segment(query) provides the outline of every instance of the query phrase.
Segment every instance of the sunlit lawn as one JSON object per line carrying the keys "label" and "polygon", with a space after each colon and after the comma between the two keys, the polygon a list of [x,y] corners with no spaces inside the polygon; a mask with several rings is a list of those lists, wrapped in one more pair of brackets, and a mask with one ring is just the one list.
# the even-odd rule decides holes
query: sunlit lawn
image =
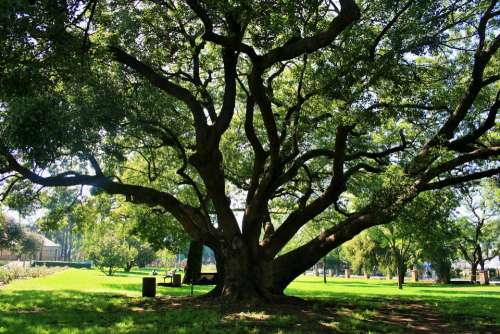
{"label": "sunlit lawn", "polygon": [[[141,277],[148,273],[137,271],[129,274],[119,273],[111,278],[95,270],[79,269],[70,269],[42,278],[16,281],[0,290],[0,333],[206,333],[273,333],[360,332],[451,332],[498,332],[500,320],[500,286],[442,286],[426,283],[409,283],[402,291],[397,289],[394,281],[330,279],[325,285],[320,278],[302,276],[290,285],[285,293],[317,301],[306,306],[267,306],[249,309],[242,306],[223,305],[195,300],[172,298],[145,299],[141,297]],[[157,287],[159,296],[190,296],[190,287],[178,288]],[[210,287],[195,286],[194,292],[198,295],[208,291]]]}

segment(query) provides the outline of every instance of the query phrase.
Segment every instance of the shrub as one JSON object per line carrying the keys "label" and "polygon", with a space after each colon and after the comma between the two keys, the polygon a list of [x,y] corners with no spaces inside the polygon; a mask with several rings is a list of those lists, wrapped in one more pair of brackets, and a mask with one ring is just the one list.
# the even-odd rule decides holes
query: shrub
{"label": "shrub", "polygon": [[49,275],[53,273],[62,269],[61,267],[54,267],[50,268],[42,266],[40,267],[28,267],[26,268],[22,267],[0,268],[0,283],[4,284],[8,284],[14,280],[17,279],[31,278],[35,278],[44,276]]}
{"label": "shrub", "polygon": [[91,261],[85,262],[80,262],[60,261],[33,261],[33,266],[37,266],[56,267],[67,267],[80,269],[81,268],[86,268],[90,269],[92,265]]}

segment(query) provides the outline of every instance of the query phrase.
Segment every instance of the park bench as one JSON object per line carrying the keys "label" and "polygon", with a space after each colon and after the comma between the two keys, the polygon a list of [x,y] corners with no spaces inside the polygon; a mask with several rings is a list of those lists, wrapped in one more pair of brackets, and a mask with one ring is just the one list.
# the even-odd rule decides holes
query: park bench
{"label": "park bench", "polygon": [[[161,286],[180,287],[181,285],[181,276],[178,272],[177,274],[178,269],[172,269],[174,270],[167,271],[163,277],[164,282],[163,283],[159,283],[157,284]],[[166,281],[167,278],[170,278],[170,282],[168,284]]]}
{"label": "park bench", "polygon": [[194,285],[215,285],[217,281],[217,273],[200,273],[199,277],[195,280],[191,279],[188,283],[190,284],[191,290],[191,296],[193,296],[194,289]]}
{"label": "park bench", "polygon": [[193,285],[215,285],[216,283],[217,277],[217,273],[200,273],[200,274],[199,278],[195,280],[191,280],[189,283]]}
{"label": "park bench", "polygon": [[169,271],[168,272],[167,270],[164,276],[163,277],[164,283],[166,283],[166,279],[169,278],[170,278],[170,282],[172,285],[173,281],[173,278],[176,273],[177,270],[175,269]]}

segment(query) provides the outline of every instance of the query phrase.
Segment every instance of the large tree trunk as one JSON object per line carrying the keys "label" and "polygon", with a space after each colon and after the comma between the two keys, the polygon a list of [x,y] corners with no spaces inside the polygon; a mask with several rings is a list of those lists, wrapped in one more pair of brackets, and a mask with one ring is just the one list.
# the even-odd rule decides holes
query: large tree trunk
{"label": "large tree trunk", "polygon": [[67,260],[65,261],[71,261],[72,259],[73,240],[73,230],[71,225],[70,224],[69,231],[68,249],[67,254]]}
{"label": "large tree trunk", "polygon": [[129,272],[130,272],[134,264],[134,261],[128,261],[125,266],[124,269],[124,271],[128,273]]}
{"label": "large tree trunk", "polygon": [[231,247],[223,252],[224,264],[223,289],[220,294],[225,298],[237,301],[271,301],[271,296],[272,270],[271,263],[262,261],[259,259],[252,259],[246,247],[242,245],[241,247]]}
{"label": "large tree trunk", "polygon": [[398,289],[402,289],[403,287],[405,275],[407,268],[405,264],[401,262],[399,263],[398,264],[397,272],[398,280]]}
{"label": "large tree trunk", "polygon": [[[351,216],[341,223],[336,225],[305,244],[285,254],[274,257],[280,248],[275,245],[280,245],[281,238],[287,239],[286,234],[279,235],[275,232],[268,247],[263,247],[257,250],[251,247],[252,242],[248,242],[240,236],[234,236],[229,243],[226,239],[222,244],[216,243],[218,250],[214,250],[217,260],[221,265],[223,270],[220,275],[220,280],[216,287],[210,294],[227,299],[240,301],[261,300],[268,302],[285,301],[291,297],[284,297],[284,291],[289,284],[306,270],[312,267],[332,250],[338,247],[365,229],[375,225],[386,223],[392,219],[395,211],[394,206],[389,210],[371,210]],[[405,270],[400,273],[404,276]],[[409,199],[405,197],[405,201]]]}
{"label": "large tree trunk", "polygon": [[197,281],[200,277],[201,270],[202,266],[203,244],[201,241],[193,240],[190,243],[188,254],[187,262],[185,270],[185,274],[183,280],[183,284],[188,284],[192,281]]}
{"label": "large tree trunk", "polygon": [[437,283],[447,284],[450,283],[451,277],[451,262],[445,259],[436,263],[436,268],[435,268],[437,276]]}
{"label": "large tree trunk", "polygon": [[471,264],[471,283],[475,283],[477,279],[477,271],[478,263],[476,262]]}
{"label": "large tree trunk", "polygon": [[214,251],[216,257],[218,278],[216,287],[206,296],[220,298],[226,302],[263,303],[271,303],[281,301],[284,297],[281,291],[275,291],[272,286],[273,278],[272,262],[264,260],[264,257],[252,257],[246,246],[242,243],[237,242],[232,244],[230,248],[224,250]]}

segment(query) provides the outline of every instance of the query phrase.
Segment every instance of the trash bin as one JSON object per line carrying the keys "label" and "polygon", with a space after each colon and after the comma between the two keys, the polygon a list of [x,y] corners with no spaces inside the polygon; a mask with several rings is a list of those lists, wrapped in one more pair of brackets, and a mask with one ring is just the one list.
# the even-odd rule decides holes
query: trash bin
{"label": "trash bin", "polygon": [[143,277],[142,294],[143,297],[155,297],[156,293],[156,277]]}
{"label": "trash bin", "polygon": [[172,287],[180,287],[181,285],[181,275],[179,274],[174,274],[172,278]]}

